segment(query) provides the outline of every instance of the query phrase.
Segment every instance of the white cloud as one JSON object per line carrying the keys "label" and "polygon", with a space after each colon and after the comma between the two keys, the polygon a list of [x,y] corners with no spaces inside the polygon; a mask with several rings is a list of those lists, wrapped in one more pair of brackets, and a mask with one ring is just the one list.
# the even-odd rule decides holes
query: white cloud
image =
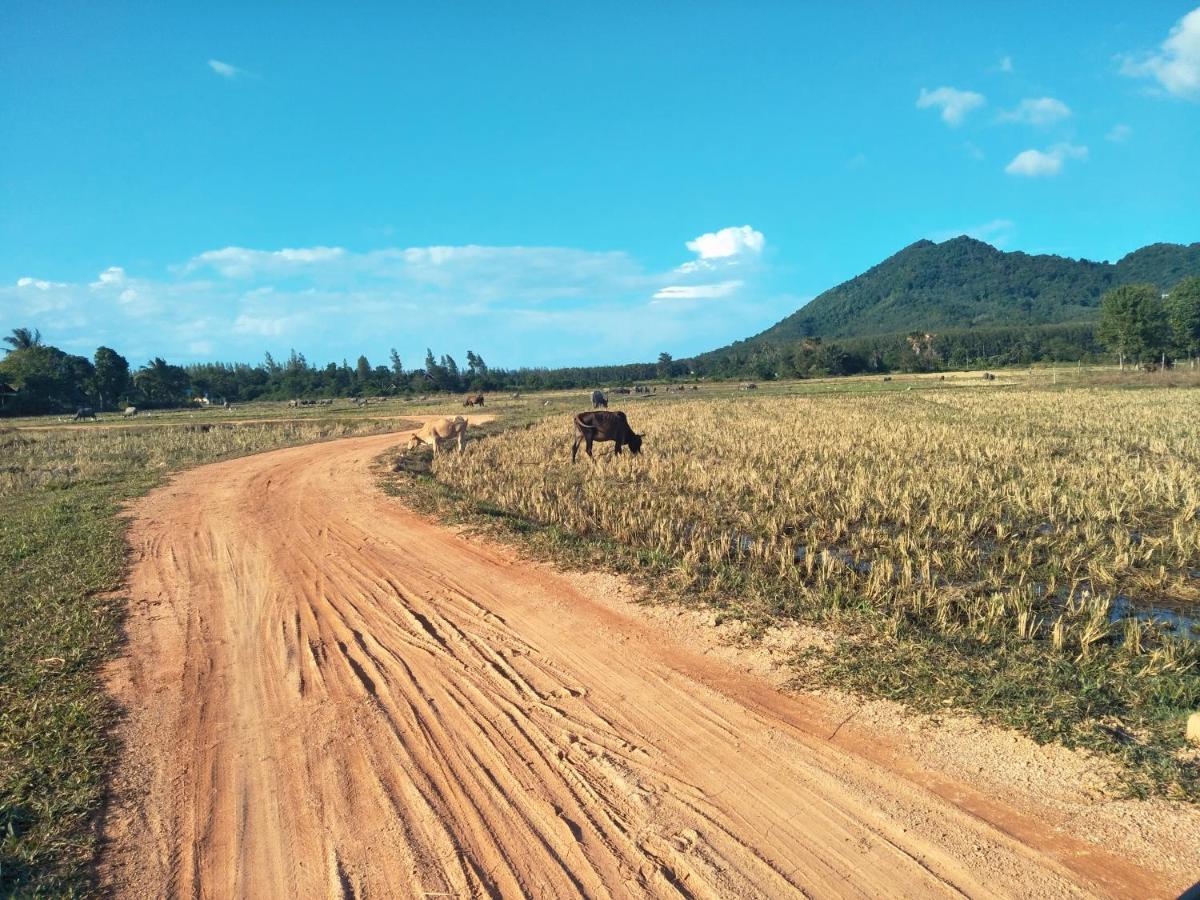
{"label": "white cloud", "polygon": [[765,245],[764,235],[748,225],[738,227],[727,227],[715,232],[703,234],[685,244],[687,249],[699,255],[700,259],[721,259],[746,255],[760,255]]}
{"label": "white cloud", "polygon": [[1019,153],[1004,169],[1008,174],[1031,177],[1055,176],[1061,173],[1065,161],[1069,159],[1086,159],[1088,154],[1087,147],[1059,143],[1045,151],[1030,149]]}
{"label": "white cloud", "polygon": [[1111,142],[1120,143],[1126,141],[1133,133],[1133,129],[1126,124],[1116,124],[1106,135],[1106,140]]}
{"label": "white cloud", "polygon": [[102,287],[121,284],[125,282],[127,276],[125,270],[119,266],[110,266],[98,275],[96,281],[91,283],[93,288],[98,288]]}
{"label": "white cloud", "polygon": [[917,108],[937,107],[941,109],[941,117],[949,126],[956,127],[962,123],[966,115],[972,110],[985,104],[985,97],[979,93],[943,86],[931,91],[925,89],[921,90],[916,103]]}
{"label": "white cloud", "polygon": [[37,279],[26,276],[18,279],[16,283],[18,288],[24,288],[31,287],[40,291],[47,291],[59,288],[67,287],[67,284],[59,282],[54,282],[41,279]]}
{"label": "white cloud", "polygon": [[243,69],[229,63],[213,59],[209,59],[207,63],[211,70],[225,79],[232,80],[239,76],[247,74]]}
{"label": "white cloud", "polygon": [[210,266],[227,277],[246,277],[266,272],[278,272],[287,268],[316,263],[326,263],[342,258],[347,252],[341,247],[286,248],[276,251],[262,251],[230,246],[219,250],[207,251],[192,258],[184,267],[188,272]]}
{"label": "white cloud", "polygon": [[[646,267],[628,253],[557,247],[437,246],[388,248],[366,252],[322,246],[270,250],[231,246],[202,252],[152,278],[111,265],[93,280],[59,285],[34,278],[0,287],[0,318],[40,327],[50,340],[63,346],[109,344],[138,362],[153,354],[181,362],[218,354],[224,359],[254,361],[267,349],[279,356],[295,346],[315,361],[367,355],[374,361],[394,345],[415,362],[428,345],[440,352],[478,351],[495,364],[531,365],[649,360],[665,349],[677,355],[707,349],[771,324],[792,310],[763,289],[765,238],[752,227],[720,229],[689,241],[694,269]],[[704,301],[737,294],[737,304]],[[563,340],[588,337],[572,350]],[[596,344],[593,335],[612,342]]]}
{"label": "white cloud", "polygon": [[1127,76],[1155,79],[1161,87],[1171,95],[1185,99],[1200,101],[1200,7],[1186,14],[1171,30],[1168,37],[1162,44],[1158,52],[1148,54],[1139,59],[1127,55],[1122,61],[1121,73]]}
{"label": "white cloud", "polygon": [[1041,126],[1051,124],[1071,116],[1071,109],[1063,101],[1050,97],[1028,98],[1021,100],[1017,108],[1000,114],[1000,121],[1017,122]]}
{"label": "white cloud", "polygon": [[741,280],[728,280],[715,283],[687,286],[673,285],[663,287],[653,294],[652,303],[659,303],[667,301],[675,301],[709,299],[719,298],[728,296],[737,291],[745,283]]}
{"label": "white cloud", "polygon": [[1013,65],[1011,57],[1006,55],[1002,57],[998,65],[998,70],[1005,73],[1009,73],[1013,72]]}

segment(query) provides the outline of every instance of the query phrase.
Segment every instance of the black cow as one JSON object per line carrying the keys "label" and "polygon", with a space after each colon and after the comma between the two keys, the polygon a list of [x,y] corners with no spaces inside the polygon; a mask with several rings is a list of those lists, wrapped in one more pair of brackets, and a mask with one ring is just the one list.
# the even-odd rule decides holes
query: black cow
{"label": "black cow", "polygon": [[591,394],[592,409],[604,408],[606,409],[608,405],[608,400],[604,393],[598,390],[594,390]]}
{"label": "black cow", "polygon": [[96,420],[96,415],[93,409],[89,407],[79,407],[72,419],[74,421],[78,421],[87,418],[94,420]]}
{"label": "black cow", "polygon": [[640,453],[643,435],[634,433],[623,411],[590,411],[578,413],[574,418],[576,435],[572,449],[572,462],[575,462],[580,444],[584,442],[587,455],[594,460],[592,449],[593,442],[598,441],[604,442],[611,441],[615,442],[615,453],[620,454],[623,446],[627,445],[633,455]]}

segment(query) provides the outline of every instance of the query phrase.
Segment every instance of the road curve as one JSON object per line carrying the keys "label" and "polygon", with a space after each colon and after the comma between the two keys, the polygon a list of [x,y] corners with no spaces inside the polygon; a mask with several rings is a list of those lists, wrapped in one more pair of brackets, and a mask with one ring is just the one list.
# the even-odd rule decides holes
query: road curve
{"label": "road curve", "polygon": [[130,538],[133,552],[127,650],[106,676],[126,715],[119,733],[125,747],[104,821],[99,873],[104,892],[127,896],[255,897],[880,896],[1166,896],[1172,892],[1155,875],[1063,836],[1049,821],[927,771],[825,718],[814,701],[778,694],[770,686],[680,645],[657,625],[629,616],[546,570],[431,524],[375,489],[370,461],[400,439],[395,433],[292,448],[189,470],[136,504]]}

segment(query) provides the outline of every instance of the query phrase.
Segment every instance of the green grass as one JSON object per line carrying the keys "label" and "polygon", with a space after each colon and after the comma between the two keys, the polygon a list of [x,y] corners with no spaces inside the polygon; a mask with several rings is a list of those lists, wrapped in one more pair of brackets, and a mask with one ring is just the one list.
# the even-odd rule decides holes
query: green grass
{"label": "green grass", "polygon": [[122,504],[160,484],[173,471],[238,455],[329,438],[398,429],[403,423],[364,417],[334,419],[326,417],[264,424],[222,424],[222,416],[207,416],[214,426],[206,431],[180,422],[139,423],[133,428],[107,428],[102,425],[44,431],[0,429],[0,896],[66,896],[88,894],[93,888],[89,875],[106,776],[118,750],[110,733],[118,713],[104,692],[99,668],[118,651],[124,599],[120,592],[127,561]]}

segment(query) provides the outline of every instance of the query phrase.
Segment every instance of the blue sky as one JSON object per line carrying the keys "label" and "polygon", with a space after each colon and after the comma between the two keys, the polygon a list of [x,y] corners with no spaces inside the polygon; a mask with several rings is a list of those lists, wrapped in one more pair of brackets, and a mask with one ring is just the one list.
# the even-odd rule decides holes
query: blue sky
{"label": "blue sky", "polygon": [[211,359],[253,361],[296,348],[318,363],[359,355],[383,363],[390,346],[417,364],[428,346],[461,359],[470,348],[496,366],[619,362],[698,352],[756,332],[916,239],[971,233],[1004,248],[1112,260],[1148,242],[1200,240],[1200,9],[1189,2],[949,4],[816,3],[386,4],[349,10],[336,5],[35,3],[7,3],[0,78],[0,330],[29,325],[74,353],[108,343],[139,364],[153,354],[178,362]]}

